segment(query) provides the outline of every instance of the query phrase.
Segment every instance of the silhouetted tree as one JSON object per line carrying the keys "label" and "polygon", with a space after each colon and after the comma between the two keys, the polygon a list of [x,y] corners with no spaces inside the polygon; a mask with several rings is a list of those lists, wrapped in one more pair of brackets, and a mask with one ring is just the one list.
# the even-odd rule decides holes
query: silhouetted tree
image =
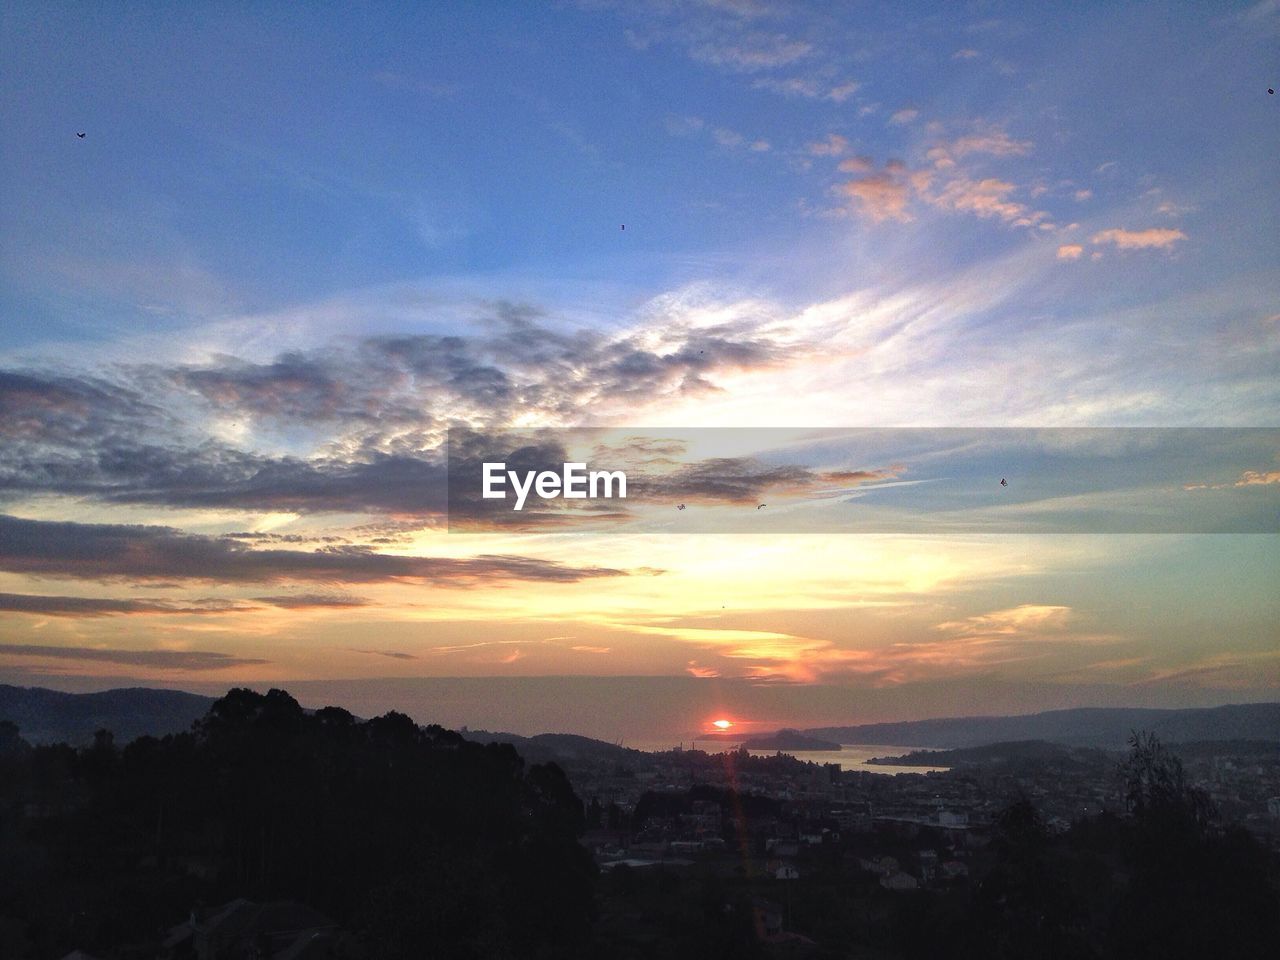
{"label": "silhouetted tree", "polygon": [[[526,766],[511,745],[476,745],[441,727],[418,727],[409,717],[393,712],[363,723],[337,707],[308,713],[287,692],[235,689],[216,702],[189,734],[137,740],[120,752],[106,731],[80,752],[64,745],[23,751],[12,724],[0,728],[0,761],[17,771],[0,785],[0,792],[36,802],[41,815],[19,821],[21,832],[0,847],[0,945],[21,944],[32,956],[61,956],[75,947],[113,956],[126,944],[137,955],[155,955],[147,938],[187,914],[195,902],[218,903],[240,896],[260,901],[294,899],[311,904],[357,935],[368,958],[536,958],[569,956],[590,930],[595,865],[576,838],[584,823],[583,806],[558,766]],[[20,764],[3,758],[23,753]]]}

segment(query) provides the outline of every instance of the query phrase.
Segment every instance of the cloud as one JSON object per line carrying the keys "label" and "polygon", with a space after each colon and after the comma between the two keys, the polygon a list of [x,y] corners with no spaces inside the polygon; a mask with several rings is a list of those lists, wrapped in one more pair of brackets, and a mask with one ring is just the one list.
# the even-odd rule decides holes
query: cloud
{"label": "cloud", "polygon": [[[301,512],[371,512],[420,517],[442,516],[445,508],[443,439],[448,421],[485,425],[534,420],[573,423],[588,409],[598,418],[629,413],[665,399],[715,393],[715,377],[779,366],[789,353],[755,303],[722,312],[716,323],[691,319],[686,311],[655,317],[620,331],[560,330],[533,308],[496,302],[476,322],[473,336],[407,335],[366,337],[343,345],[289,352],[262,363],[219,355],[202,364],[133,366],[112,371],[117,381],[56,371],[0,371],[0,495],[62,494],[116,503]],[[308,456],[257,451],[230,443],[228,435],[251,439],[273,429],[312,434],[325,443]],[[235,434],[208,433],[222,423],[235,424]]]}
{"label": "cloud", "polygon": [[1010,195],[1017,189],[1014,184],[995,178],[986,178],[974,181],[964,177],[959,177],[944,184],[939,191],[921,195],[930,203],[943,209],[972,214],[981,218],[995,218],[1016,226],[1032,226],[1042,221],[1047,215],[1040,211],[1034,211],[1023,204],[1011,199]]}
{"label": "cloud", "polygon": [[347,583],[410,582],[461,587],[516,581],[563,583],[626,575],[620,570],[597,567],[575,567],[529,557],[488,555],[466,558],[438,558],[380,554],[363,547],[342,547],[317,550],[250,549],[236,540],[188,534],[169,527],[38,521],[0,515],[0,570],[31,575],[99,580],[117,580],[259,582],[299,581]]}
{"label": "cloud", "polygon": [[360,649],[351,648],[351,652],[402,660],[417,660],[421,658],[411,654],[399,651],[391,651]]}
{"label": "cloud", "polygon": [[772,77],[760,77],[753,81],[752,88],[766,90],[786,96],[796,96],[811,99],[820,99],[823,95],[823,86],[816,80],[799,77],[780,78]]}
{"label": "cloud", "polygon": [[808,77],[759,77],[752,82],[752,88],[766,90],[786,96],[825,101],[840,104],[852,97],[860,88],[860,84],[853,81],[842,82],[832,85],[827,79]]}
{"label": "cloud", "polygon": [[919,116],[919,111],[914,108],[904,108],[896,111],[889,118],[888,123],[892,125],[905,125],[909,124]]}
{"label": "cloud", "polygon": [[982,155],[1002,157],[1026,155],[1032,148],[1030,141],[1016,140],[1001,128],[985,124],[973,133],[953,140],[936,143],[926,151],[929,166],[911,169],[901,160],[888,160],[880,172],[875,172],[871,158],[859,157],[840,163],[840,171],[865,174],[835,186],[835,190],[853,202],[853,211],[875,222],[893,221],[910,222],[914,217],[910,208],[915,199],[937,209],[976,216],[983,219],[997,219],[1015,228],[1048,227],[1048,213],[1032,209],[1012,197],[1019,188],[1012,182],[994,177],[978,177],[971,174],[972,164],[961,167],[966,158]]}
{"label": "cloud", "polygon": [[736,43],[709,42],[695,45],[690,50],[690,55],[696,60],[742,72],[753,72],[778,68],[806,58],[813,53],[813,45],[807,42],[791,39],[781,34],[769,35],[753,34]]}
{"label": "cloud", "polygon": [[841,172],[856,173],[860,173],[871,172],[874,168],[874,164],[871,158],[867,156],[860,155],[860,156],[844,159],[839,163],[838,168]]}
{"label": "cloud", "polygon": [[[561,432],[516,431],[487,434],[457,429],[450,434],[450,465],[451,483],[449,513],[451,530],[528,530],[575,526],[597,528],[625,521],[646,505],[669,507],[679,503],[754,507],[765,500],[781,501],[829,498],[846,495],[859,486],[896,479],[902,466],[868,469],[812,469],[801,464],[774,465],[749,457],[719,457],[685,460],[685,443],[656,437],[629,437],[617,442],[592,436],[591,431]],[[519,474],[561,471],[562,464],[573,459],[567,450],[576,441],[595,445],[589,462],[601,469],[626,471],[627,501],[602,507],[598,502],[558,500],[515,513],[506,500],[482,498],[483,463],[500,462]]]}
{"label": "cloud", "polygon": [[1023,636],[1064,630],[1071,615],[1071,608],[1059,605],[1024,604],[1017,607],[972,616],[960,621],[949,621],[937,624],[935,629],[965,637]]}
{"label": "cloud", "polygon": [[271,662],[263,659],[240,657],[224,653],[211,652],[162,650],[134,650],[113,648],[66,647],[19,644],[0,644],[0,655],[47,659],[67,659],[80,661],[105,662],[135,666],[192,671],[208,671],[234,667],[262,665]]}
{"label": "cloud", "polygon": [[845,137],[832,133],[825,140],[809,143],[806,149],[809,154],[815,156],[838,156],[844,153],[848,147],[848,141]]}
{"label": "cloud", "polygon": [[829,89],[822,98],[837,103],[843,103],[856,92],[860,88],[860,84],[856,82],[851,81],[840,84]]}
{"label": "cloud", "polygon": [[748,458],[713,458],[685,465],[663,474],[628,472],[629,490],[634,489],[636,497],[664,501],[674,500],[712,504],[755,505],[767,494],[787,498],[823,495],[835,488],[845,492],[851,487],[893,479],[898,473],[893,469],[817,471],[800,466],[770,466]]}
{"label": "cloud", "polygon": [[1065,244],[1058,247],[1057,252],[1057,259],[1062,260],[1078,260],[1082,255],[1084,249],[1082,245],[1076,244]]}
{"label": "cloud", "polygon": [[1160,249],[1171,249],[1176,242],[1188,239],[1187,235],[1180,230],[1167,228],[1153,228],[1135,231],[1119,228],[1114,228],[1095,233],[1091,238],[1091,243],[1098,245],[1110,244],[1121,250]]}
{"label": "cloud", "polygon": [[686,672],[696,676],[738,675],[758,680],[800,683],[833,682],[852,677],[879,684],[896,684],[987,672],[994,668],[1039,661],[1083,644],[1098,645],[1116,642],[1116,636],[1083,632],[1073,628],[1074,614],[1068,606],[1028,604],[938,624],[934,629],[945,637],[904,640],[870,647],[851,647],[826,638],[806,636],[797,633],[662,623],[629,626],[629,630],[666,636],[695,647],[720,660],[709,664],[705,659],[687,661]]}
{"label": "cloud", "polygon": [[252,597],[255,602],[287,609],[332,608],[352,608],[368,605],[369,601],[364,598],[341,594],[298,594]]}
{"label": "cloud", "polygon": [[727,128],[720,127],[715,129],[712,133],[713,137],[720,146],[730,147],[737,147],[743,144],[745,139],[742,134]]}
{"label": "cloud", "polygon": [[892,220],[900,222],[908,222],[914,218],[907,209],[911,199],[911,189],[906,180],[892,172],[886,170],[852,179],[837,186],[837,191],[852,201],[854,211],[877,223]]}
{"label": "cloud", "polygon": [[1235,482],[1234,486],[1239,487],[1280,484],[1280,471],[1261,471],[1249,470],[1242,473],[1241,477]]}
{"label": "cloud", "polygon": [[927,150],[926,156],[938,170],[956,167],[958,161],[971,155],[1008,156],[1025,156],[1033,150],[1032,141],[1016,140],[1000,127],[984,126],[975,132],[949,141],[943,141],[935,144]]}
{"label": "cloud", "polygon": [[233,612],[254,609],[251,605],[219,600],[177,601],[158,599],[140,599],[94,598],[0,593],[0,611],[75,618],[115,615],[160,614],[201,614]]}
{"label": "cloud", "polygon": [[1275,485],[1280,484],[1280,470],[1244,470],[1235,481],[1226,483],[1200,483],[1184,484],[1183,489],[1189,491],[1193,490],[1243,488]]}

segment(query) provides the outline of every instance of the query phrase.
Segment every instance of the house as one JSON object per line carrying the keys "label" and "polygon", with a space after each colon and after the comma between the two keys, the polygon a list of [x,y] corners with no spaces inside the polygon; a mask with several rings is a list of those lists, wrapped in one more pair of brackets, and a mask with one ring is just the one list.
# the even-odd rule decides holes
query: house
{"label": "house", "polygon": [[886,889],[901,891],[918,889],[919,884],[915,877],[902,871],[880,877],[880,885]]}

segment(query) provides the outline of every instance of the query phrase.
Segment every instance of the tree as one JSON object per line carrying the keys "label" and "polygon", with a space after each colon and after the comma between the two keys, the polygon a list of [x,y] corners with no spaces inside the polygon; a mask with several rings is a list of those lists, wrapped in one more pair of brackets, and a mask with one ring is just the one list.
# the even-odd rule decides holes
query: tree
{"label": "tree", "polygon": [[1180,823],[1195,830],[1204,831],[1216,818],[1216,811],[1209,797],[1188,783],[1181,760],[1165,748],[1154,733],[1133,731],[1129,739],[1130,753],[1122,768],[1125,781],[1126,804],[1130,813],[1140,821]]}

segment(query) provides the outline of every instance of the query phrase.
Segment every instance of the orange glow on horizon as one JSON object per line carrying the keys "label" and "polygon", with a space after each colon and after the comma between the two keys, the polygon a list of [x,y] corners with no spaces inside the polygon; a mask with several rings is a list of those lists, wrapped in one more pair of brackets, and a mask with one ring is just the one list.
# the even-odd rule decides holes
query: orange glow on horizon
{"label": "orange glow on horizon", "polygon": [[720,719],[713,721],[712,725],[721,730],[726,730],[730,728],[734,725],[731,721],[724,719]]}

